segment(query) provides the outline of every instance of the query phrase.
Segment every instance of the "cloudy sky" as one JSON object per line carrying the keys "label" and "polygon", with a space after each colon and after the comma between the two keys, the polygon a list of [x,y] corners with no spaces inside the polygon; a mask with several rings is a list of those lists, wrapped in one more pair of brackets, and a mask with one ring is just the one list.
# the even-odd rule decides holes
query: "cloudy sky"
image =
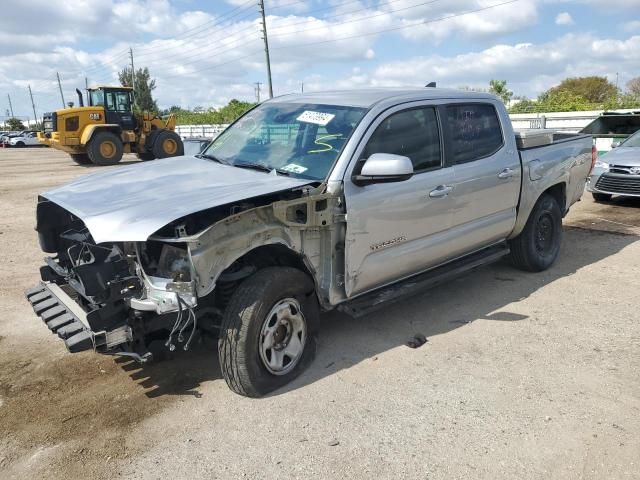
{"label": "cloudy sky", "polygon": [[[398,0],[265,0],[275,95],[299,91],[303,83],[305,91],[347,87],[421,85],[436,80],[439,86],[485,86],[491,78],[505,79],[517,95],[534,96],[568,76],[604,75],[623,86],[630,78],[640,75],[640,0]],[[88,78],[90,84],[116,83],[117,71],[129,63],[128,48],[132,47],[136,67],[148,66],[157,83],[156,96],[160,106],[220,106],[231,98],[255,100],[254,82],[267,82],[257,0],[23,0],[4,2],[0,19],[0,116],[5,114],[10,93],[15,115],[33,116],[26,86],[31,85],[38,114],[62,107],[55,74],[59,71],[66,100],[75,100],[74,89]]]}

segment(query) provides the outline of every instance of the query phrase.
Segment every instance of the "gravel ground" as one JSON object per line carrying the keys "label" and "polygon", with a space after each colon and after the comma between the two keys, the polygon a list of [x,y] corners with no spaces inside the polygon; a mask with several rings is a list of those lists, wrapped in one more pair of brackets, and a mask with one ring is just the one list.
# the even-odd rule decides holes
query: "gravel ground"
{"label": "gravel ground", "polygon": [[[567,216],[563,248],[558,263],[546,273],[526,274],[499,263],[358,320],[334,313],[324,315],[315,363],[292,385],[258,401],[231,394],[221,377],[214,344],[205,343],[171,361],[145,367],[90,353],[71,355],[35,316],[21,293],[37,282],[42,257],[33,228],[37,193],[97,169],[75,165],[64,154],[48,149],[0,150],[0,259],[8,275],[0,277],[0,479],[133,478],[409,478],[432,479],[564,478],[597,479],[640,478],[640,322],[637,286],[640,267],[640,201],[618,200],[607,205],[594,203],[588,194]],[[415,332],[425,334],[429,342],[416,350],[403,345]]]}

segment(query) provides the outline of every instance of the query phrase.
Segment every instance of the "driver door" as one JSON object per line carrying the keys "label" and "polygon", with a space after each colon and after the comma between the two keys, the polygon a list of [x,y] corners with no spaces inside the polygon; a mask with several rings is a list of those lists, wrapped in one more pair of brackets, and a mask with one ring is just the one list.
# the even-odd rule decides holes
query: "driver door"
{"label": "driver door", "polygon": [[[452,201],[450,194],[454,179],[452,169],[445,164],[439,112],[434,104],[422,103],[400,106],[389,110],[371,126],[354,158],[360,160],[351,164],[344,182],[347,217],[345,249],[345,287],[348,298],[420,272],[446,260],[448,235],[452,220]],[[388,153],[410,157],[415,173],[410,179],[394,183],[378,183],[362,186],[355,185],[351,178],[359,173],[365,160],[375,153]]]}

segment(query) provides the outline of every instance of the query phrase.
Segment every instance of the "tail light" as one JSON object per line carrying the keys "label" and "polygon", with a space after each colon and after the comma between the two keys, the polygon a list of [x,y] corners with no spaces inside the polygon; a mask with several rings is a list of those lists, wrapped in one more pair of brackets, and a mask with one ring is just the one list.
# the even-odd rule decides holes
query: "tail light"
{"label": "tail light", "polygon": [[594,169],[596,161],[597,161],[598,154],[597,149],[595,144],[593,145],[592,146],[592,157],[591,168],[589,174]]}

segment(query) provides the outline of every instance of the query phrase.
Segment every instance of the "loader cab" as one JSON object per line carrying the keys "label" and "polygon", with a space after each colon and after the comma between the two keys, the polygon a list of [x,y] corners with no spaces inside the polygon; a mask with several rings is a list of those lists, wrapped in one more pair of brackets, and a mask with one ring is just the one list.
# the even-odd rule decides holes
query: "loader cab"
{"label": "loader cab", "polygon": [[98,87],[88,89],[89,95],[89,106],[102,106],[105,110],[105,123],[110,124],[119,124],[123,130],[135,130],[137,126],[137,121],[132,109],[132,92],[134,90],[130,87]]}

